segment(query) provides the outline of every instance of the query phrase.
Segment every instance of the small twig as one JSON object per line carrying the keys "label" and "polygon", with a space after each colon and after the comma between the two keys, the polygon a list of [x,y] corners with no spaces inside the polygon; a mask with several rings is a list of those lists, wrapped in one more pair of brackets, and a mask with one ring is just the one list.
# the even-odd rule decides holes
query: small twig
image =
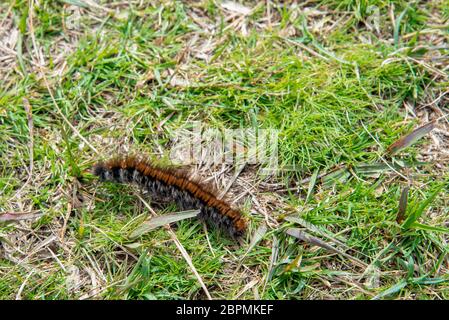
{"label": "small twig", "polygon": [[173,231],[168,225],[167,229],[171,237],[178,249],[181,253],[193,272],[197,278],[204,291],[206,295],[209,300],[213,300],[210,294],[201,277],[193,264],[191,259],[189,255],[183,246],[178,239],[176,235]]}

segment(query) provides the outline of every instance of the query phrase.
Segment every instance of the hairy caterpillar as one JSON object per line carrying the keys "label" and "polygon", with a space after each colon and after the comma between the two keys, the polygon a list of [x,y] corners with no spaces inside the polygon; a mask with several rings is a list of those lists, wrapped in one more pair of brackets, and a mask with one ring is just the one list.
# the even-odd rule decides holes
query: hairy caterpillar
{"label": "hairy caterpillar", "polygon": [[103,181],[108,181],[120,183],[133,183],[148,191],[152,195],[169,199],[177,205],[181,210],[196,209],[200,210],[198,217],[212,225],[220,228],[225,231],[233,238],[238,238],[242,236],[246,229],[246,221],[238,210],[232,209],[230,205],[225,201],[218,199],[210,187],[189,178],[186,172],[178,169],[170,168],[164,168],[147,161],[141,160],[135,157],[124,157],[122,158],[117,158],[104,162],[97,163],[92,169],[92,173],[97,176]]}

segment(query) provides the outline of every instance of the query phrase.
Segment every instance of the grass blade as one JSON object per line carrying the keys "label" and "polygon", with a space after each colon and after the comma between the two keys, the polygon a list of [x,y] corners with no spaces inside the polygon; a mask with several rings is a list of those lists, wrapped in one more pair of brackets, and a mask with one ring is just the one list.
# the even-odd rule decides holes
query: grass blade
{"label": "grass blade", "polygon": [[154,217],[144,222],[135,230],[131,233],[130,238],[136,238],[152,230],[162,226],[186,219],[195,217],[199,214],[200,210],[189,210],[187,211],[177,212]]}
{"label": "grass blade", "polygon": [[397,223],[400,223],[404,220],[408,202],[408,195],[409,187],[407,186],[402,190],[400,199],[399,203],[398,212],[396,219]]}
{"label": "grass blade", "polygon": [[309,184],[308,191],[305,202],[306,204],[309,201],[316,183],[319,171],[317,168],[312,175]]}
{"label": "grass blade", "polygon": [[406,7],[401,13],[397,19],[394,27],[394,44],[396,48],[398,47],[399,43],[399,35],[400,25],[402,20],[406,13],[408,9],[408,7]]}
{"label": "grass blade", "polygon": [[406,280],[401,280],[401,281],[389,288],[383,291],[371,299],[374,300],[378,300],[385,297],[392,295],[402,290],[408,284]]}
{"label": "grass blade", "polygon": [[336,253],[352,261],[352,262],[360,267],[366,268],[367,264],[356,258],[342,251],[323,241],[317,238],[312,236],[305,232],[297,228],[290,228],[286,230],[287,234],[294,237],[298,239],[320,247],[325,249],[331,252]]}
{"label": "grass blade", "polygon": [[392,155],[393,155],[402,150],[410,146],[415,143],[420,139],[433,130],[435,126],[435,123],[436,122],[432,121],[416,129],[409,134],[403,137],[396,141],[387,148],[387,154]]}
{"label": "grass blade", "polygon": [[428,231],[439,232],[449,234],[449,228],[440,227],[430,226],[425,224],[417,223],[419,222],[415,222],[410,226],[417,229],[419,229]]}
{"label": "grass blade", "polygon": [[338,181],[343,182],[347,180],[350,175],[350,173],[347,167],[341,167],[326,173],[323,177],[322,175],[321,180],[324,185],[328,185],[334,183]]}
{"label": "grass blade", "polygon": [[417,209],[412,213],[409,216],[402,226],[405,230],[411,227],[413,223],[414,223],[420,218],[424,211],[427,207],[436,197],[442,189],[443,185],[439,187],[427,198],[427,199],[423,201]]}
{"label": "grass blade", "polygon": [[266,224],[264,222],[255,232],[252,238],[249,246],[245,255],[249,253],[260,241],[265,235],[268,229]]}
{"label": "grass blade", "polygon": [[251,251],[263,238],[267,232],[268,230],[267,226],[264,222],[255,232],[252,237],[249,246],[244,255],[240,258],[240,262],[235,270],[233,275],[236,275],[237,272],[240,268],[243,262],[243,261]]}
{"label": "grass blade", "polygon": [[63,0],[61,1],[67,4],[77,6],[81,8],[89,8],[89,6],[85,3],[83,1],[75,0]]}
{"label": "grass blade", "polygon": [[291,222],[296,223],[307,229],[313,233],[315,233],[330,240],[336,244],[345,247],[345,248],[349,249],[345,243],[343,243],[347,241],[343,237],[334,235],[334,234],[327,230],[326,228],[317,226],[301,218],[296,216],[289,215],[284,218],[284,220]]}
{"label": "grass blade", "polygon": [[23,220],[37,218],[43,215],[40,213],[11,213],[7,212],[5,213],[1,213],[0,216],[0,223],[7,222]]}

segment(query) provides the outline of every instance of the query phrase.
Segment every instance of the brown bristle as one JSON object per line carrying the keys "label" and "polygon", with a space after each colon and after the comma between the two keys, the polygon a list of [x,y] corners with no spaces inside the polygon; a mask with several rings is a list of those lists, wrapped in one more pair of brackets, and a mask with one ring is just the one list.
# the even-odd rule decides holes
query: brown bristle
{"label": "brown bristle", "polygon": [[211,224],[220,227],[228,232],[232,237],[237,238],[243,235],[246,229],[246,221],[242,216],[241,212],[232,208],[226,201],[218,199],[216,195],[209,186],[189,178],[187,173],[179,169],[169,168],[165,168],[150,162],[129,156],[131,157],[115,158],[108,161],[99,163],[94,166],[92,172],[103,180],[121,183],[135,183],[152,193],[156,195],[163,196],[170,199],[184,210],[189,209],[200,209],[199,217],[207,221]]}

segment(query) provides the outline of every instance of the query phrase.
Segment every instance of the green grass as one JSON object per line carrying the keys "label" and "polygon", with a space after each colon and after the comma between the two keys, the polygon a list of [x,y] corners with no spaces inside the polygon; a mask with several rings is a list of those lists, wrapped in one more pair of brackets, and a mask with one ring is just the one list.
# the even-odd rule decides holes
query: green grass
{"label": "green grass", "polygon": [[[166,159],[171,147],[171,134],[193,120],[221,129],[254,128],[279,130],[279,167],[288,169],[268,180],[257,174],[257,168],[247,168],[230,190],[239,195],[246,186],[255,186],[251,193],[238,202],[251,224],[244,244],[239,246],[209,227],[206,234],[200,222],[185,220],[172,226],[213,298],[274,299],[367,299],[371,298],[426,299],[448,299],[447,269],[448,167],[444,153],[436,153],[432,162],[422,158],[423,150],[434,141],[429,137],[389,159],[384,153],[389,145],[428,119],[420,110],[426,110],[433,120],[442,114],[420,107],[434,100],[446,90],[448,79],[434,72],[443,69],[449,50],[438,46],[442,40],[447,41],[447,6],[443,0],[426,2],[380,1],[319,1],[307,5],[323,14],[309,17],[304,11],[274,3],[271,8],[271,25],[267,24],[267,4],[246,3],[256,10],[245,19],[247,34],[234,24],[218,1],[204,1],[194,5],[176,3],[121,6],[116,10],[113,2],[101,1],[108,10],[85,7],[74,30],[67,25],[70,14],[64,4],[78,1],[43,1],[32,11],[33,29],[26,0],[1,4],[0,22],[19,32],[12,59],[0,63],[4,75],[0,88],[0,213],[37,211],[43,215],[38,219],[0,225],[0,298],[45,299],[206,299],[204,291],[167,231],[163,227],[132,241],[128,235],[150,216],[134,188],[98,183],[87,171],[98,158],[106,158],[127,149]],[[375,286],[366,285],[372,275],[346,258],[286,235],[286,228],[300,225],[283,220],[288,213],[299,217],[341,240],[350,248],[347,253],[375,269]],[[416,213],[424,203],[418,223],[405,230],[395,221],[402,188],[408,183],[404,177],[410,180],[408,214]],[[326,183],[298,184],[300,180],[331,171],[345,165],[344,176]],[[253,234],[265,220],[264,209],[272,221],[263,239],[247,252]],[[30,129],[23,98],[32,105],[33,139],[33,169],[30,181]],[[45,60],[44,73],[55,101],[51,96],[39,68],[33,36]],[[370,5],[380,9],[379,32],[370,28]],[[163,208],[150,204],[160,214],[177,210],[173,207]],[[415,107],[418,118],[408,115],[404,105]],[[362,165],[376,165],[375,173],[362,172]],[[263,188],[263,182],[278,183],[281,188]],[[439,119],[438,126],[447,131],[447,120]],[[430,60],[425,54],[440,54],[441,59]],[[419,34],[428,28],[433,40]],[[441,102],[440,111],[447,114],[448,108]],[[394,26],[390,18],[391,9],[397,22]],[[324,19],[322,28],[315,28],[320,19]],[[391,170],[384,161],[400,169]],[[434,200],[430,195],[442,188]],[[215,31],[208,34],[205,24]]]}

